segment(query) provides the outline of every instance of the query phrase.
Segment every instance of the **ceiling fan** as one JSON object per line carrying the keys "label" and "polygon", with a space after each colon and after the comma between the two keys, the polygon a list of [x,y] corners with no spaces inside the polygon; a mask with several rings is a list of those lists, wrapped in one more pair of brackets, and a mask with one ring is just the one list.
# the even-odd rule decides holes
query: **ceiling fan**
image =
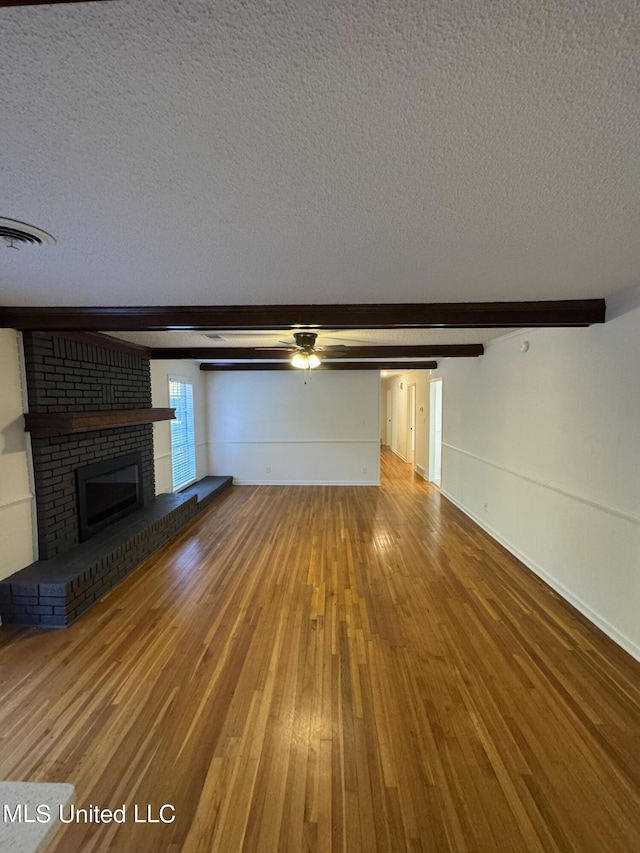
{"label": "ceiling fan", "polygon": [[294,353],[290,361],[292,366],[303,369],[312,369],[317,367],[321,364],[320,353],[330,357],[341,357],[347,354],[350,349],[344,345],[316,347],[317,333],[305,331],[293,333],[295,344],[291,345],[289,341],[280,341],[285,346],[273,347],[258,347],[257,350],[286,351]]}

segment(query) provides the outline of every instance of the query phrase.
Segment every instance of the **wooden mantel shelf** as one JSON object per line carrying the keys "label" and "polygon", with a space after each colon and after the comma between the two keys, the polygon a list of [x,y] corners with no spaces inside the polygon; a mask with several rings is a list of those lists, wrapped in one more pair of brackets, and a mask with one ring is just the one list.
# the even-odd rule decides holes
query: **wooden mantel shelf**
{"label": "wooden mantel shelf", "polygon": [[175,408],[146,408],[137,409],[82,412],[48,413],[28,413],[24,414],[25,422],[25,430],[37,435],[68,434],[152,423],[158,421],[175,419]]}

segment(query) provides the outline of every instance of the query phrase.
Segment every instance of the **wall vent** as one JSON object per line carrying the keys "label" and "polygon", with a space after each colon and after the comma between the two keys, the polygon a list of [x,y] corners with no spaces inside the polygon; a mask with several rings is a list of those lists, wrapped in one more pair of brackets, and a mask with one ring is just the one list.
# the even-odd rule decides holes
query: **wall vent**
{"label": "wall vent", "polygon": [[56,241],[54,237],[46,232],[40,229],[23,222],[12,219],[0,217],[0,246],[16,249],[26,245],[53,245]]}

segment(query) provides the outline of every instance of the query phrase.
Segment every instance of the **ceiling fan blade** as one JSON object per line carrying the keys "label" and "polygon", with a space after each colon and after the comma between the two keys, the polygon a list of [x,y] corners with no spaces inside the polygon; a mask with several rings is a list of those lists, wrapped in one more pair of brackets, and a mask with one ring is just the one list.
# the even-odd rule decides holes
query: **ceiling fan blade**
{"label": "ceiling fan blade", "polygon": [[341,336],[331,335],[323,335],[323,340],[332,340],[340,342],[343,345],[348,345],[349,343],[359,345],[363,345],[367,342],[362,339],[353,339]]}
{"label": "ceiling fan blade", "polygon": [[341,345],[331,345],[329,346],[323,346],[314,348],[319,352],[324,353],[328,355],[342,355],[347,354],[350,350],[349,346]]}
{"label": "ceiling fan blade", "polygon": [[292,352],[297,351],[298,347],[290,345],[284,346],[260,347],[255,348],[256,350],[267,351]]}

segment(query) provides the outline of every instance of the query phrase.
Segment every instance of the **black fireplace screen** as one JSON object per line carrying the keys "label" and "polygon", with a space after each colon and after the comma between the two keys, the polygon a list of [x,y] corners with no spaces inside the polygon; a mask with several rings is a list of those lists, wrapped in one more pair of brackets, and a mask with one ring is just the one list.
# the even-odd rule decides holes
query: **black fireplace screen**
{"label": "black fireplace screen", "polygon": [[86,466],[76,471],[80,542],[85,540],[99,531],[143,506],[143,493],[141,453],[134,453]]}

